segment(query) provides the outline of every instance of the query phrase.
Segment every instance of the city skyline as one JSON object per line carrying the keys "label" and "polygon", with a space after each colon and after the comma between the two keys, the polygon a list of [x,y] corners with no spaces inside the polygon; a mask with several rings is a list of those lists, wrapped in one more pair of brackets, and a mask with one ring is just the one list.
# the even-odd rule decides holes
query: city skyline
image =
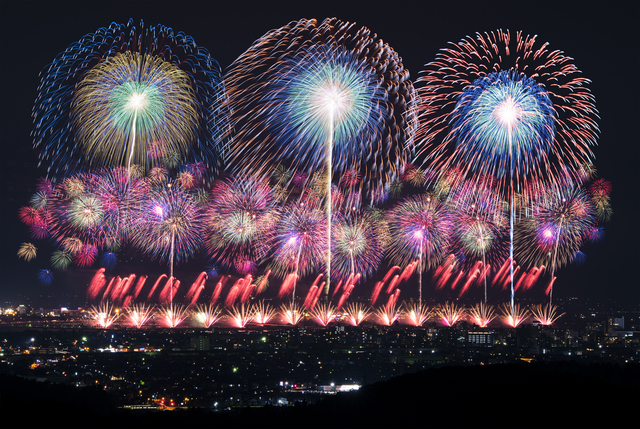
{"label": "city skyline", "polygon": [[[633,172],[639,155],[632,128],[639,112],[634,102],[639,94],[637,81],[623,78],[639,68],[639,49],[636,45],[626,46],[633,38],[633,19],[638,17],[638,7],[621,2],[553,3],[541,2],[530,4],[487,2],[482,5],[468,2],[374,2],[349,1],[306,4],[274,2],[275,7],[253,2],[242,2],[226,5],[201,2],[187,2],[178,11],[172,4],[159,2],[105,2],[85,8],[74,2],[2,2],[2,32],[4,41],[19,33],[18,40],[3,48],[1,137],[4,155],[2,159],[2,211],[3,229],[1,298],[20,289],[38,294],[59,291],[60,285],[42,286],[37,283],[37,269],[48,267],[48,256],[42,255],[40,261],[24,262],[15,255],[21,242],[29,241],[27,228],[18,221],[18,209],[27,204],[39,177],[46,175],[46,166],[38,167],[38,151],[33,149],[31,111],[39,82],[38,73],[70,44],[112,22],[125,23],[130,19],[152,25],[161,24],[190,35],[218,61],[223,71],[256,40],[270,30],[281,27],[294,20],[333,17],[367,27],[401,56],[414,84],[427,63],[433,60],[440,49],[469,35],[503,29],[538,36],[539,40],[549,42],[549,49],[564,51],[591,82],[590,86],[599,114],[600,138],[593,149],[598,176],[612,182],[613,190],[611,199],[614,215],[604,226],[605,236],[600,242],[586,246],[587,260],[584,265],[565,267],[558,271],[556,284],[558,296],[581,295],[591,298],[609,298],[638,303],[638,283],[634,268],[639,260],[636,246],[640,237],[637,219],[639,182]],[[77,275],[60,276],[70,282],[79,282],[78,290],[83,291],[98,265],[91,269],[73,269]],[[204,267],[191,267],[193,280]],[[135,272],[122,263],[123,273]],[[551,19],[542,19],[546,10]]]}

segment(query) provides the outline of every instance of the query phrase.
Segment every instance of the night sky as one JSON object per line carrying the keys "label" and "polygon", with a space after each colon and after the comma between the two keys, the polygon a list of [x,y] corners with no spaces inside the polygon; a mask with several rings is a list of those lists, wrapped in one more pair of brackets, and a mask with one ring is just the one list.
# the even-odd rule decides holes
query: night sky
{"label": "night sky", "polygon": [[[592,82],[590,86],[600,114],[599,124],[601,132],[598,145],[594,150],[598,176],[613,182],[612,200],[614,215],[604,226],[606,236],[600,241],[582,248],[587,257],[585,265],[565,267],[558,272],[553,296],[575,296],[602,300],[608,298],[635,304],[639,303],[640,181],[638,177],[640,148],[637,128],[640,120],[640,91],[638,80],[640,57],[637,29],[640,18],[640,2],[608,1],[497,2],[417,1],[257,1],[179,1],[167,2],[145,1],[96,1],[70,2],[10,1],[0,2],[0,97],[1,181],[0,299],[51,293],[71,284],[83,290],[95,269],[70,269],[60,274],[48,289],[37,283],[37,270],[49,267],[49,253],[43,241],[30,239],[26,227],[18,221],[18,209],[28,204],[38,178],[46,175],[46,166],[38,168],[38,152],[33,149],[31,112],[39,82],[38,73],[70,44],[112,22],[125,23],[131,18],[137,23],[142,19],[148,25],[162,24],[192,36],[197,44],[208,49],[224,70],[257,39],[267,32],[298,19],[335,17],[367,27],[397,51],[415,83],[425,64],[433,60],[438,50],[475,33],[502,29],[538,35],[540,41],[548,41],[550,50],[562,50]],[[26,263],[15,255],[21,242],[32,241],[41,251],[37,260]],[[205,262],[195,260],[193,267],[185,266],[176,275],[195,278]],[[136,271],[124,266],[124,275]]]}

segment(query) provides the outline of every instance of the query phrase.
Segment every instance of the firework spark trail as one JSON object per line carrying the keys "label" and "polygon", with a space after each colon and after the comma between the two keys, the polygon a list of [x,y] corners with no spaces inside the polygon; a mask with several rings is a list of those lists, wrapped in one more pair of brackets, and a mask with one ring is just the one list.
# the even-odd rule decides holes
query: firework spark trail
{"label": "firework spark trail", "polygon": [[87,291],[87,300],[92,301],[97,298],[100,293],[107,283],[104,275],[105,269],[101,268],[96,271],[89,284]]}
{"label": "firework spark trail", "polygon": [[159,285],[162,280],[167,278],[167,276],[166,274],[161,274],[153,285],[147,296],[147,300],[151,300],[155,292]]}
{"label": "firework spark trail", "polygon": [[90,309],[90,313],[91,317],[96,325],[101,328],[108,328],[120,317],[121,313],[115,311],[114,307],[110,303],[105,303],[98,306],[94,306]]}
{"label": "firework spark trail", "polygon": [[323,302],[318,305],[311,313],[311,315],[318,324],[325,327],[331,323],[335,319],[337,310],[336,307],[329,303]]}
{"label": "firework spark trail", "polygon": [[180,305],[174,305],[173,303],[168,307],[163,307],[159,310],[160,318],[159,320],[162,325],[168,328],[174,328],[178,326],[185,320],[188,315],[188,309]]}
{"label": "firework spark trail", "polygon": [[545,290],[545,294],[550,295],[553,289],[553,286],[557,278],[557,277],[554,276],[553,278],[552,276]]}
{"label": "firework spark trail", "polygon": [[173,277],[169,277],[165,284],[165,288],[161,292],[159,298],[160,302],[165,303],[171,304],[174,298],[178,291],[181,284],[180,280],[178,280]]}
{"label": "firework spark trail", "polygon": [[389,294],[391,294],[394,289],[400,282],[400,275],[395,275],[389,284],[386,289],[386,293]]}
{"label": "firework spark trail", "polygon": [[[331,299],[335,298],[337,294],[342,288],[343,281],[341,280],[335,288],[332,294],[331,295]],[[345,287],[348,285],[350,278],[346,281]]]}
{"label": "firework spark trail", "polygon": [[243,304],[231,307],[227,311],[227,316],[229,321],[233,327],[243,328],[253,320],[254,315],[250,307]]}
{"label": "firework spark trail", "polygon": [[144,275],[140,277],[139,278],[134,289],[132,296],[134,300],[137,299],[143,288],[148,277],[149,276]]}
{"label": "firework spark trail", "polygon": [[121,279],[119,278],[121,277],[118,276],[114,277],[109,281],[101,299],[101,301],[105,301],[110,296],[115,285],[117,285]]}
{"label": "firework spark trail", "polygon": [[[293,289],[297,280],[319,269],[326,254],[326,218],[319,208],[297,201],[287,205],[284,209],[280,221],[271,262],[269,268],[277,277],[286,277],[292,274],[298,276],[292,285]],[[293,281],[290,276],[288,281]]]}
{"label": "firework spark trail", "polygon": [[471,272],[466,281],[461,288],[458,294],[458,297],[460,297],[465,294],[465,293],[475,281],[479,278],[480,274],[480,270],[476,268],[471,271]]}
{"label": "firework spark trail", "polygon": [[419,261],[413,261],[406,266],[402,273],[399,277],[399,282],[402,283],[408,281],[415,271],[416,267],[418,267],[419,263]]}
{"label": "firework spark trail", "polygon": [[413,326],[421,326],[428,321],[433,313],[433,311],[430,307],[420,303],[406,302],[403,305],[403,313],[405,322]]}
{"label": "firework spark trail", "polygon": [[367,308],[367,306],[361,303],[350,303],[345,306],[345,314],[347,319],[352,326],[358,326],[365,322],[371,313],[371,309]]}
{"label": "firework spark trail", "polygon": [[551,305],[542,305],[538,304],[531,307],[530,311],[534,319],[544,326],[549,326],[555,323],[559,318],[565,314],[565,313],[558,314],[558,310],[557,306]]}
{"label": "firework spark trail", "polygon": [[485,303],[480,303],[475,305],[470,309],[468,311],[468,317],[471,322],[477,325],[482,328],[487,327],[490,322],[496,317],[494,308],[492,306]]}
{"label": "firework spark trail", "polygon": [[253,278],[250,274],[245,277],[245,279],[244,283],[242,287],[242,292],[240,297],[240,301],[241,303],[245,303],[248,301],[252,294],[255,290],[256,286],[252,283]]}
{"label": "firework spark trail", "polygon": [[[570,57],[558,50],[548,51],[548,44],[540,44],[536,37],[501,30],[468,37],[440,51],[419,79],[418,93],[422,102],[419,108],[420,127],[418,133],[421,149],[430,167],[439,166],[438,171],[447,171],[446,166],[460,166],[467,169],[465,175],[476,171],[506,180],[510,179],[508,161],[502,157],[508,149],[509,132],[513,135],[514,153],[517,157],[515,179],[525,181],[529,173],[535,181],[544,176],[552,181],[565,175],[565,166],[575,166],[573,174],[578,174],[580,166],[589,162],[592,155],[590,147],[595,144],[599,128],[593,119],[598,117],[594,99],[588,88],[590,81],[582,76]],[[499,122],[510,118],[499,115],[510,111],[519,117],[519,123]],[[482,162],[460,162],[479,155]],[[460,140],[464,133],[475,136],[474,140]],[[483,94],[480,88],[486,88],[487,92]]]}
{"label": "firework spark trail", "polygon": [[201,272],[191,286],[187,292],[185,296],[185,299],[190,300],[192,300],[195,295],[199,291],[200,287],[204,284],[203,280],[206,281],[207,277],[208,277],[206,272]]}
{"label": "firework spark trail", "polygon": [[384,285],[384,282],[381,281],[376,283],[372,292],[371,296],[370,305],[373,307],[375,304]]}
{"label": "firework spark trail", "polygon": [[294,286],[297,281],[298,276],[294,273],[290,273],[290,274],[286,276],[282,283],[277,297],[281,299],[291,294],[293,298],[293,294]]}
{"label": "firework spark trail", "polygon": [[349,284],[345,289],[341,296],[337,305],[337,310],[340,310],[352,292],[355,286],[354,284]]}
{"label": "firework spark trail", "polygon": [[[556,269],[572,261],[575,253],[589,238],[589,234],[596,225],[597,218],[595,205],[586,190],[571,183],[564,183],[557,189],[550,190],[540,195],[536,200],[532,202],[530,210],[534,215],[521,222],[516,234],[516,243],[520,244],[518,258],[522,263],[532,265],[545,265],[551,267],[550,276],[555,277]],[[550,306],[552,302],[553,283],[548,293]]]}
{"label": "firework spark trail", "polygon": [[190,36],[161,25],[149,26],[142,23],[136,27],[131,19],[127,24],[115,24],[84,36],[57,56],[51,64],[43,71],[33,112],[34,128],[34,146],[41,150],[40,162],[49,161],[49,171],[58,172],[75,169],[73,163],[80,153],[91,165],[135,162],[144,165],[157,161],[156,145],[161,145],[165,157],[196,158],[214,167],[220,161],[228,126],[228,118],[221,104],[225,97],[220,66],[204,48],[197,46]]}
{"label": "firework spark trail", "polygon": [[443,305],[442,305],[436,309],[436,312],[440,318],[443,325],[451,327],[453,326],[463,318],[465,313],[464,309],[460,306],[451,302],[447,302]]}
{"label": "firework spark trail", "polygon": [[28,262],[36,258],[37,254],[37,248],[31,243],[22,243],[17,253],[18,256]]}
{"label": "firework spark trail", "polygon": [[271,272],[270,270],[267,270],[263,275],[256,278],[256,294],[257,296],[263,294],[266,289],[268,285],[269,281],[268,279]]}
{"label": "firework spark trail", "polygon": [[253,305],[252,311],[253,317],[253,321],[261,325],[264,325],[270,322],[277,314],[277,310],[272,306],[264,301],[260,301],[260,302]]}
{"label": "firework spark trail", "polygon": [[[179,188],[167,186],[150,194],[142,211],[144,215],[136,219],[132,227],[135,233],[132,237],[132,244],[146,254],[161,260],[165,259],[169,262],[170,270],[169,277],[173,277],[174,262],[179,263],[190,258],[199,250],[202,241],[203,213],[201,208],[191,194]],[[173,302],[173,293],[171,289],[169,301]]]}
{"label": "firework spark trail", "polygon": [[387,303],[385,306],[387,309],[396,308],[397,306],[398,299],[401,291],[400,289],[396,289],[394,293],[389,296]]}
{"label": "firework spark trail", "polygon": [[185,298],[186,299],[191,299],[189,306],[190,308],[194,306],[197,302],[201,293],[205,290],[205,284],[208,278],[207,272],[202,272],[196,279],[192,285]]}
{"label": "firework spark trail", "polygon": [[282,304],[280,308],[280,312],[283,323],[295,326],[302,320],[303,315],[301,307],[294,303],[288,304]]}
{"label": "firework spark trail", "polygon": [[397,321],[400,315],[399,311],[395,305],[388,305],[388,304],[381,307],[374,311],[375,317],[379,324],[386,326],[390,326]]}
{"label": "firework spark trail", "polygon": [[127,295],[132,284],[135,280],[136,276],[135,274],[130,274],[130,275],[121,279],[114,289],[112,293],[111,299],[113,303],[124,302],[126,295]]}
{"label": "firework spark trail", "polygon": [[225,276],[217,283],[213,293],[210,300],[210,305],[215,305],[217,302],[220,296],[225,283],[226,283],[229,278],[229,276]]}
{"label": "firework spark trail", "polygon": [[240,288],[244,281],[243,279],[238,279],[230,289],[225,300],[224,306],[228,307],[233,307],[235,304],[240,293]]}
{"label": "firework spark trail", "polygon": [[52,283],[54,278],[53,273],[51,270],[45,269],[41,269],[38,273],[37,277],[40,282],[45,286],[50,286]]}
{"label": "firework spark trail", "polygon": [[324,282],[322,282],[317,288],[315,295],[311,301],[307,310],[309,311],[313,311],[324,290]]}
{"label": "firework spark trail", "polygon": [[318,291],[318,286],[316,285],[312,285],[309,290],[306,296],[302,307],[308,311],[311,311],[313,303],[314,303],[316,295]]}
{"label": "firework spark trail", "polygon": [[152,307],[148,306],[145,304],[134,304],[134,305],[126,307],[127,317],[131,325],[139,329],[151,318],[152,312]]}
{"label": "firework spark trail", "polygon": [[193,312],[193,316],[197,323],[201,326],[205,328],[210,328],[214,324],[221,318],[221,314],[222,310],[218,306],[212,305],[206,305],[198,304]]}
{"label": "firework spark trail", "polygon": [[337,213],[333,230],[332,243],[332,278],[346,285],[351,282],[347,279],[357,275],[364,281],[377,271],[384,256],[383,244],[375,227],[375,222],[371,214],[365,212],[359,215]]}
{"label": "firework spark trail", "polygon": [[518,304],[512,307],[508,304],[502,304],[502,319],[504,324],[510,327],[515,328],[522,324],[527,320],[528,316],[528,312],[526,308],[522,308],[522,310]]}
{"label": "firework spark trail", "polygon": [[[466,181],[453,187],[448,196],[446,201],[454,228],[453,253],[462,252],[467,259],[480,261],[484,265],[497,264],[507,256],[507,221],[502,200],[494,188],[492,180],[486,179],[466,180]],[[484,281],[485,303],[487,300],[487,278],[485,274],[481,277]]]}

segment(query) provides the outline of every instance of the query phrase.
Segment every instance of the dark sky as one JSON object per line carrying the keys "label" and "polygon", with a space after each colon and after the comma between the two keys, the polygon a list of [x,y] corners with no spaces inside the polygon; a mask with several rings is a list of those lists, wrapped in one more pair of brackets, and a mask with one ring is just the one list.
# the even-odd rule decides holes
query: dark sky
{"label": "dark sky", "polygon": [[[161,24],[191,35],[197,44],[206,48],[224,69],[264,33],[298,19],[334,17],[368,27],[400,54],[414,81],[425,64],[434,59],[438,50],[471,34],[499,29],[521,30],[526,34],[537,34],[540,40],[549,42],[549,49],[564,51],[592,82],[591,87],[601,119],[599,145],[594,149],[599,176],[613,182],[612,203],[615,215],[605,226],[605,239],[582,249],[588,258],[584,265],[566,267],[559,271],[554,293],[558,296],[576,296],[600,299],[613,298],[622,301],[639,302],[640,182],[638,176],[640,149],[637,129],[640,118],[638,74],[640,61],[637,27],[640,22],[640,3],[623,1],[511,1],[507,2],[409,1],[396,0],[388,1],[201,1],[81,1],[0,1],[0,98],[1,180],[0,299],[16,293],[44,293],[35,280],[37,269],[49,267],[47,254],[27,264],[16,256],[20,242],[32,241],[17,216],[18,208],[27,204],[38,178],[45,175],[45,168],[37,168],[37,152],[32,149],[31,131],[32,127],[31,111],[39,81],[38,73],[72,42],[113,22],[125,23],[131,18],[152,25]],[[76,273],[83,282],[94,270]],[[75,278],[67,272],[67,279]]]}

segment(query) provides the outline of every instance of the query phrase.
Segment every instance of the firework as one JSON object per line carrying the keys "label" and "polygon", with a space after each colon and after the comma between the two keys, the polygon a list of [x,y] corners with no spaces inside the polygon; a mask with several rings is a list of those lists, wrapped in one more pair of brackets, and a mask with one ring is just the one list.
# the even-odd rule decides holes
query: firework
{"label": "firework", "polygon": [[309,173],[329,164],[331,171],[343,176],[355,167],[365,172],[362,177],[364,187],[372,190],[381,188],[399,174],[399,169],[407,162],[412,146],[412,132],[416,125],[414,113],[414,89],[397,53],[368,30],[329,17],[320,24],[315,20],[301,20],[265,34],[232,64],[226,77],[234,123],[243,123],[230,148],[232,162],[241,170],[265,172],[277,161],[287,161],[297,169]]}
{"label": "firework", "polygon": [[25,225],[30,226],[34,225],[42,221],[43,217],[45,216],[45,212],[41,208],[37,208],[29,206],[19,208],[18,214],[20,221],[24,223]]}
{"label": "firework", "polygon": [[290,325],[296,326],[301,320],[303,316],[302,308],[294,303],[289,304],[282,304],[280,308],[280,312],[283,323]]}
{"label": "firework", "polygon": [[[530,182],[538,182],[545,188],[553,187],[568,176],[579,179],[580,166],[589,162],[592,155],[590,147],[595,144],[598,129],[593,118],[597,116],[594,100],[587,86],[589,81],[581,76],[579,71],[564,54],[558,51],[548,51],[546,44],[538,45],[536,37],[524,36],[518,31],[513,39],[509,31],[498,31],[466,38],[439,53],[435,61],[428,64],[424,76],[418,80],[424,85],[419,89],[421,126],[418,132],[421,143],[421,157],[432,170],[446,172],[460,168],[460,179],[473,175],[477,177],[490,176],[495,178],[506,195],[510,210],[510,257],[513,261],[513,235],[515,219],[515,193],[527,189]],[[514,303],[513,271],[511,272],[511,307]]]}
{"label": "firework", "polygon": [[40,269],[38,273],[37,277],[40,282],[45,286],[50,286],[53,282],[54,277],[52,271],[48,269]]}
{"label": "firework", "polygon": [[212,305],[197,305],[195,310],[193,314],[194,319],[197,321],[198,325],[205,328],[209,328],[220,319],[222,310],[218,306]]}
{"label": "firework", "polygon": [[[205,222],[207,233],[205,240],[206,246],[213,260],[222,267],[229,268],[236,266],[241,274],[246,275],[248,270],[255,271],[255,265],[261,263],[265,258],[273,243],[274,233],[278,219],[277,200],[271,188],[266,181],[232,178],[215,186],[212,193],[211,203],[205,218]],[[236,264],[241,260],[251,261],[255,264]]]}
{"label": "firework", "polygon": [[159,312],[160,316],[160,323],[164,326],[168,328],[174,328],[180,325],[184,321],[188,314],[188,308],[178,305],[173,305],[173,304],[168,307],[164,307],[160,308]]}
{"label": "firework", "polygon": [[89,244],[83,244],[83,245],[74,258],[74,261],[78,267],[89,267],[94,263],[98,253],[96,246]]}
{"label": "firework", "polygon": [[[507,227],[508,223],[502,200],[487,179],[481,182],[469,180],[453,188],[448,195],[447,200],[448,207],[454,227],[453,233],[454,237],[452,251],[456,254],[462,256],[471,263],[481,260],[484,268],[479,271],[480,278],[484,280],[485,304],[487,300],[487,265],[497,265],[503,261],[508,253]],[[463,292],[467,289],[463,287]]]}
{"label": "firework", "polygon": [[325,327],[329,324],[335,319],[336,315],[336,307],[329,303],[324,302],[319,304],[312,312],[311,314],[318,324]]}
{"label": "firework", "polygon": [[135,304],[129,307],[126,307],[127,317],[131,325],[139,329],[149,320],[152,314],[152,307],[145,304]]}
{"label": "firework", "polygon": [[282,278],[291,273],[301,278],[320,269],[326,250],[326,218],[323,212],[309,205],[299,202],[293,202],[285,207],[278,227],[272,259],[269,267],[275,275]]}
{"label": "firework", "polygon": [[36,258],[37,254],[37,248],[31,243],[22,243],[17,253],[18,256],[28,262]]}
{"label": "firework", "polygon": [[566,313],[562,313],[558,314],[558,310],[557,306],[551,305],[535,305],[530,308],[530,311],[535,321],[536,321],[543,325],[548,326],[552,325],[556,321]]}
{"label": "firework", "polygon": [[468,312],[468,316],[471,322],[477,325],[482,328],[487,327],[490,322],[495,318],[495,311],[493,307],[484,303],[479,303],[472,307]]}
{"label": "firework", "polygon": [[211,164],[219,161],[222,140],[221,135],[226,128],[227,120],[221,109],[221,102],[225,97],[220,68],[205,49],[197,46],[191,37],[161,25],[149,26],[141,23],[137,28],[131,19],[127,24],[114,24],[86,35],[59,54],[43,72],[33,113],[34,125],[34,145],[41,150],[40,161],[50,161],[49,169],[60,171],[71,168],[71,162],[79,152],[90,164],[137,163],[144,165],[154,161],[159,152],[182,159],[193,157]]}
{"label": "firework", "polygon": [[524,308],[521,309],[518,304],[512,306],[508,304],[504,304],[502,307],[502,319],[504,324],[510,327],[516,328],[527,320],[528,316],[528,311]]}
{"label": "firework", "polygon": [[52,253],[51,258],[51,264],[53,268],[59,270],[63,270],[69,267],[73,261],[73,257],[71,253],[63,250],[57,250]]}
{"label": "firework", "polygon": [[379,308],[374,311],[374,315],[379,324],[385,326],[391,326],[397,321],[400,316],[400,312],[396,305],[386,305]]}
{"label": "firework", "polygon": [[344,314],[350,324],[354,326],[360,326],[364,322],[365,322],[371,313],[371,309],[365,305],[360,303],[350,303],[345,306]]}
{"label": "firework", "polygon": [[252,309],[253,319],[254,322],[261,325],[264,325],[270,322],[275,316],[277,312],[275,308],[269,304],[262,301],[261,302],[254,304]]}
{"label": "firework", "polygon": [[451,327],[463,319],[465,312],[464,308],[454,303],[450,302],[447,302],[443,305],[442,305],[436,309],[436,313],[440,318],[443,325]]}
{"label": "firework", "polygon": [[131,240],[136,247],[142,249],[145,253],[162,260],[168,260],[170,265],[170,277],[173,277],[173,267],[174,261],[179,263],[192,257],[200,249],[202,233],[202,210],[198,206],[192,195],[179,188],[173,187],[168,187],[153,192],[145,204],[143,211],[144,215],[136,220],[136,224],[132,228],[136,231]]}
{"label": "firework", "polygon": [[451,233],[453,226],[450,220],[447,208],[438,198],[430,195],[420,195],[407,198],[388,212],[387,221],[389,235],[393,238],[389,244],[389,256],[394,263],[402,266],[406,266],[416,259],[419,263],[418,271],[420,275],[419,284],[419,303],[422,299],[422,273],[427,271],[439,265],[442,259],[448,250]]}
{"label": "firework", "polygon": [[358,275],[365,280],[377,271],[383,257],[383,246],[378,237],[374,222],[369,214],[365,213],[357,218],[341,216],[337,219],[333,228],[332,263],[332,277],[338,281],[345,281],[350,277]]}
{"label": "firework", "polygon": [[200,295],[204,289],[208,276],[206,272],[201,272],[191,286],[186,294],[185,299],[190,299],[191,301],[188,307],[193,307],[196,303]]}
{"label": "firework", "polygon": [[98,306],[93,306],[90,311],[90,315],[96,325],[101,328],[108,328],[120,317],[121,313],[114,308],[112,304],[105,303]]}
{"label": "firework", "polygon": [[405,302],[403,306],[403,313],[405,321],[409,324],[413,326],[421,326],[429,320],[433,313],[433,311],[430,307],[420,303]]}
{"label": "firework", "polygon": [[245,304],[241,304],[228,309],[227,311],[230,322],[233,327],[243,328],[249,323],[253,320],[254,315],[249,306],[245,306]]}
{"label": "firework", "polygon": [[[550,276],[555,277],[555,270],[572,261],[574,255],[588,238],[596,223],[595,208],[587,193],[583,189],[567,185],[559,189],[548,191],[533,203],[531,209],[533,215],[522,221],[516,231],[517,257],[520,262],[531,266],[538,265],[551,266]],[[549,293],[551,305],[552,295],[552,288]]]}
{"label": "firework", "polygon": [[116,254],[112,252],[106,252],[104,253],[103,253],[100,259],[100,264],[108,270],[112,270],[116,267],[118,260],[118,258]]}
{"label": "firework", "polygon": [[528,178],[554,180],[564,175],[566,165],[574,166],[574,175],[582,164],[589,163],[592,155],[590,147],[595,145],[598,129],[594,119],[597,115],[594,99],[588,88],[589,80],[581,76],[571,58],[558,51],[550,51],[547,44],[540,44],[536,37],[501,30],[469,37],[442,50],[433,62],[427,64],[424,74],[418,81],[420,85],[418,92],[421,102],[419,109],[420,127],[418,133],[425,161],[437,171],[444,171],[453,166],[465,168],[464,172],[492,176],[502,181],[515,181],[515,187],[522,188]]}

